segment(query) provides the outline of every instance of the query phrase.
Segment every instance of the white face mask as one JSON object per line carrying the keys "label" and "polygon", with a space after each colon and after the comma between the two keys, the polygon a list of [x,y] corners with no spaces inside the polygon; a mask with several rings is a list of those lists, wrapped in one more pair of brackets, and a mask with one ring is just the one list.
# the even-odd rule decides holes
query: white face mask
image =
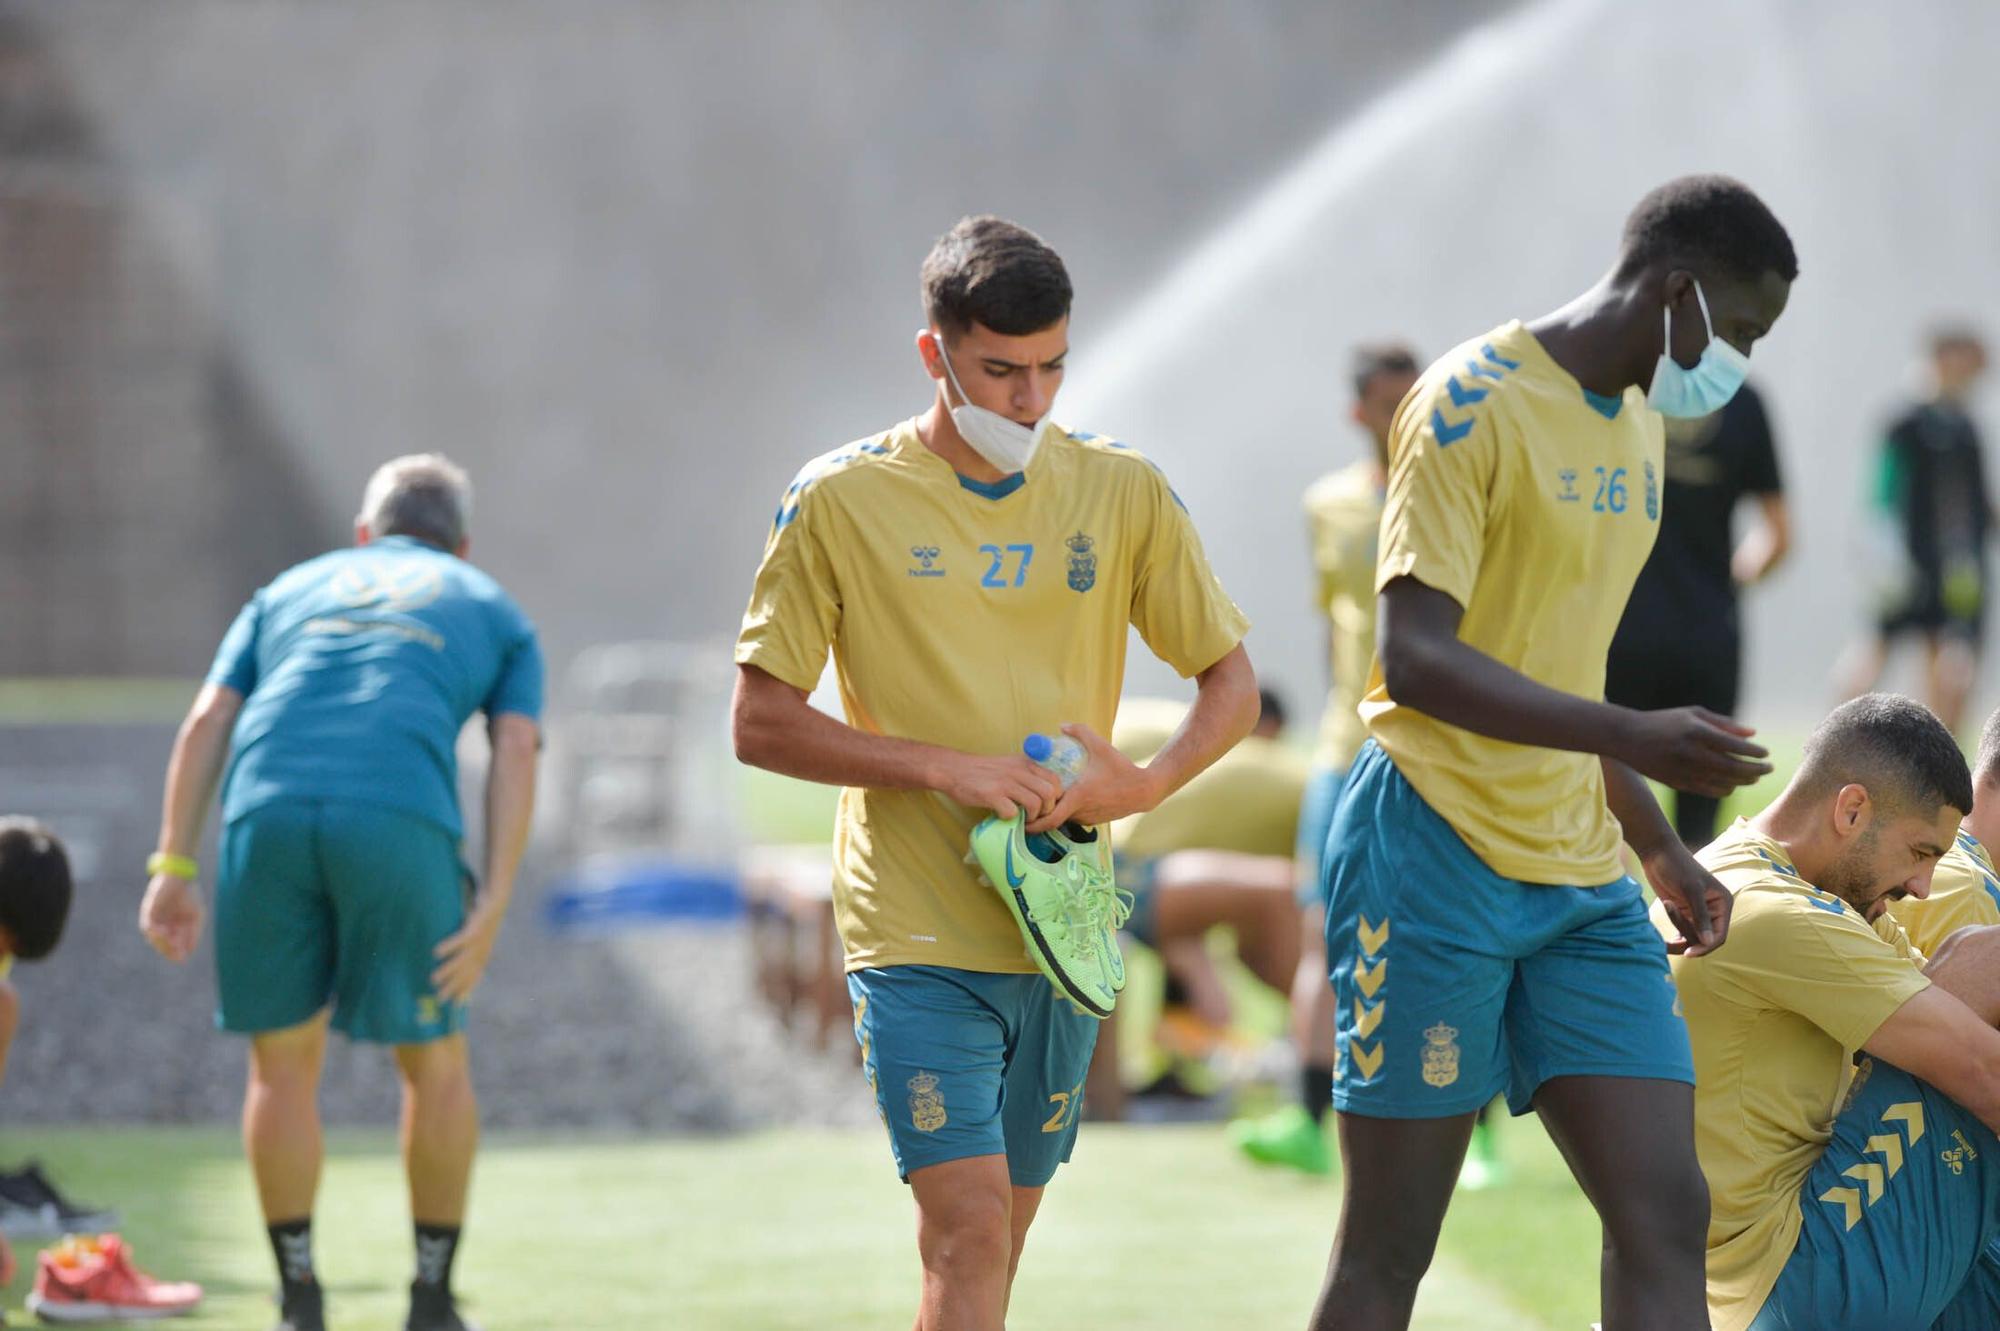
{"label": "white face mask", "polygon": [[1024,471],[1036,453],[1050,423],[1050,414],[1045,414],[1031,426],[1024,426],[998,413],[970,403],[957,379],[941,337],[937,341],[939,354],[949,380],[962,404],[949,407],[957,432],[979,455],[1002,473],[1011,474]]}

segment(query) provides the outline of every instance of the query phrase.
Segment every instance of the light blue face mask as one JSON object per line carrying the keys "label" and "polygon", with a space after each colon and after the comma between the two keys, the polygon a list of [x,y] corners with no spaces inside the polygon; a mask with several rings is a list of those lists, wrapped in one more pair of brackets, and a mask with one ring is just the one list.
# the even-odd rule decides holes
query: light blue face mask
{"label": "light blue face mask", "polygon": [[1682,368],[1671,355],[1671,306],[1662,310],[1666,339],[1647,395],[1649,406],[1668,417],[1699,418],[1720,410],[1745,382],[1750,364],[1749,357],[1715,334],[1698,279],[1695,288],[1709,340],[1694,368]]}

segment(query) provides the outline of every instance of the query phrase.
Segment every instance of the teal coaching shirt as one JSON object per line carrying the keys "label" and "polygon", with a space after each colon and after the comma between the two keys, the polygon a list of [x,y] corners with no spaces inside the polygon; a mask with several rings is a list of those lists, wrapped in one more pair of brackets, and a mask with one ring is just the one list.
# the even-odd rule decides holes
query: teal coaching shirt
{"label": "teal coaching shirt", "polygon": [[227,632],[207,679],[243,694],[247,700],[235,727],[221,810],[226,823],[279,800],[326,799],[382,805],[421,817],[457,837],[461,832],[455,747],[459,731],[474,712],[540,717],[544,666],[533,626],[494,579],[454,555],[409,537],[395,536],[331,553],[292,568],[254,595]]}

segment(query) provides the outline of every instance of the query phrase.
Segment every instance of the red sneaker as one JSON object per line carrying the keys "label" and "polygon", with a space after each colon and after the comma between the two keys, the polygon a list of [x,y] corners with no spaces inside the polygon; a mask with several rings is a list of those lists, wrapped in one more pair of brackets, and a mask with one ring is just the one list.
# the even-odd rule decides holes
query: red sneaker
{"label": "red sneaker", "polygon": [[36,1284],[27,1301],[28,1309],[46,1322],[71,1324],[160,1319],[192,1312],[202,1299],[201,1286],[190,1282],[160,1282],[133,1267],[128,1248],[118,1235],[98,1236],[69,1236],[39,1255]]}

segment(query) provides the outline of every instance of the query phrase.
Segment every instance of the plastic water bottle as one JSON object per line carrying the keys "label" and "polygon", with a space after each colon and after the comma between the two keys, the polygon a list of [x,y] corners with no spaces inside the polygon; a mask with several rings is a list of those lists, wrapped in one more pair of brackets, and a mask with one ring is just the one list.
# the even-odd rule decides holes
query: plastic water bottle
{"label": "plastic water bottle", "polygon": [[1028,758],[1056,775],[1064,789],[1068,789],[1083,775],[1088,763],[1088,752],[1081,742],[1066,734],[1049,735],[1032,732],[1023,742],[1022,751]]}

